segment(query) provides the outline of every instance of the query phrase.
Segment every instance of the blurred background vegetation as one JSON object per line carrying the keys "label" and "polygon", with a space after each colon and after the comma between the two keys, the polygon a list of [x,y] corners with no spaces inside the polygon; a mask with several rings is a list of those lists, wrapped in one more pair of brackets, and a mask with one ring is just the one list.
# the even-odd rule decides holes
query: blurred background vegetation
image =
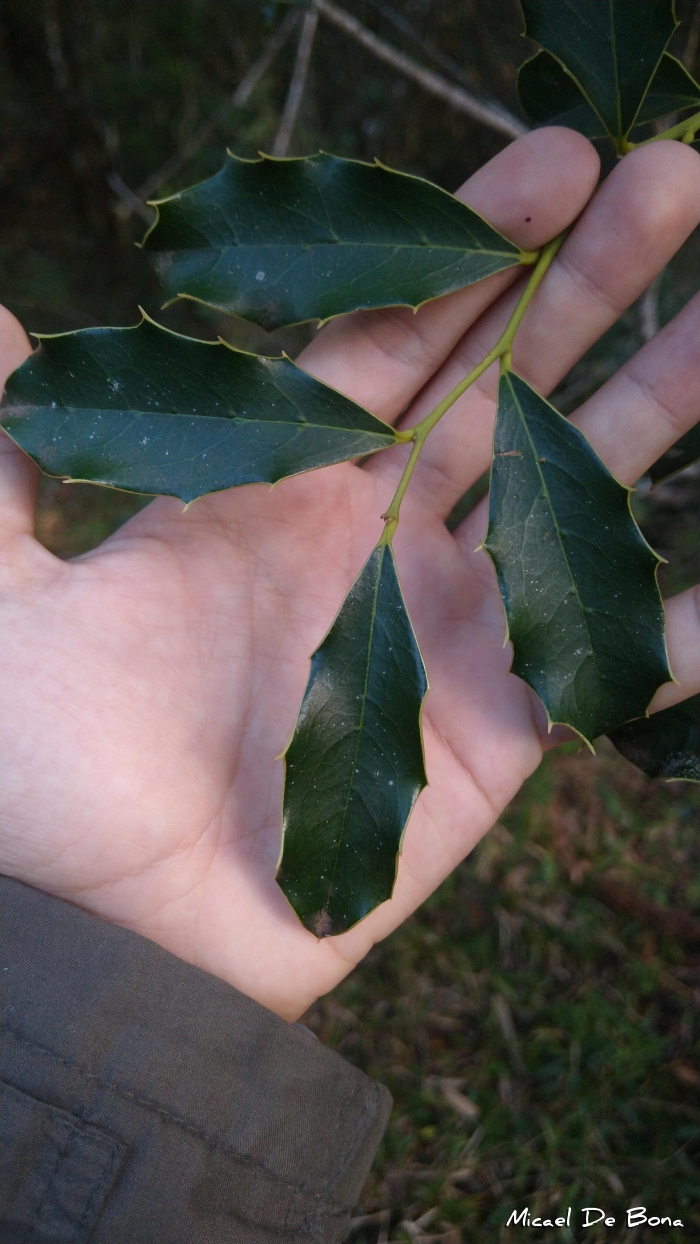
{"label": "blurred background vegetation", "polygon": [[[353,1226],[352,1241],[505,1241],[522,1237],[503,1226],[513,1207],[555,1217],[562,1206],[598,1205],[616,1217],[616,1227],[584,1232],[587,1241],[671,1241],[680,1235],[663,1227],[626,1230],[625,1208],[637,1204],[684,1220],[686,1240],[700,1241],[700,787],[654,782],[641,775],[604,743],[595,759],[575,745],[549,756],[482,845],[415,917],[374,952],[346,983],[312,1009],[304,1021],[345,1056],[388,1084],[396,1100],[392,1122]],[[166,5],[102,0],[5,0],[0,17],[0,295],[30,331],[57,332],[98,324],[134,324],[137,303],[166,325],[207,339],[218,335],[259,352],[299,351],[310,329],[268,335],[186,303],[161,312],[157,281],[136,246],[150,213],[137,197],[150,184],[160,197],[217,171],[226,145],[245,157],[273,149],[293,73],[304,10],[252,0],[170,0]],[[321,148],[424,175],[451,190],[509,141],[381,61],[346,31],[321,18],[288,153],[301,155]],[[515,68],[529,53],[516,0],[343,0],[343,8],[379,39],[481,99],[496,100],[518,118]],[[694,235],[660,279],[567,377],[556,396],[568,413],[700,289],[700,237]],[[643,480],[634,502],[647,536],[669,562],[662,575],[666,595],[692,584],[700,569],[700,473],[693,467],[651,491]],[[64,558],[97,544],[144,503],[130,494],[44,480],[36,529],[45,544]],[[678,0],[682,24],[674,49],[697,74],[700,5]],[[289,35],[241,108],[231,96],[286,21]],[[580,1234],[554,1228],[535,1233],[541,1240],[579,1240]]]}

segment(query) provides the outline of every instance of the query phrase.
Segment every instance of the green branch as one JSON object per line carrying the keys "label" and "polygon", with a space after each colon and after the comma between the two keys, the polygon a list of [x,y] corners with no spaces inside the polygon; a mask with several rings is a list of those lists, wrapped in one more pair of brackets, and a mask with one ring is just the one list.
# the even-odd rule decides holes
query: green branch
{"label": "green branch", "polygon": [[686,143],[690,143],[694,141],[696,133],[700,128],[700,111],[674,126],[639,143],[626,142],[626,149],[629,150],[661,140],[678,139]]}
{"label": "green branch", "polygon": [[477,366],[468,373],[425,418],[412,428],[396,435],[406,443],[413,441],[413,447],[392,502],[384,515],[385,526],[380,542],[381,546],[390,544],[398,524],[401,504],[426,439],[443,416],[462,395],[495,362],[500,359],[503,367],[510,368],[514,339],[528,306],[568,233],[567,229],[542,248],[532,273],[500,338],[492,349]]}

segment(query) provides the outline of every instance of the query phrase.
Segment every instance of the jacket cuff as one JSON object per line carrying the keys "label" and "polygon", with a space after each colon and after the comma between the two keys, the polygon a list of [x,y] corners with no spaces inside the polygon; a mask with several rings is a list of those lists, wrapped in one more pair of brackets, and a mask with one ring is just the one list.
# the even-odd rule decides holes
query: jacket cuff
{"label": "jacket cuff", "polygon": [[3,1078],[6,1185],[3,1240],[26,1240],[39,1223],[55,1233],[39,1237],[97,1244],[229,1244],[312,1244],[332,1244],[343,1239],[390,1113],[390,1093],[320,1043],[302,1027],[288,1023],[217,978],[178,959],[150,941],[10,878],[0,880],[3,914]]}

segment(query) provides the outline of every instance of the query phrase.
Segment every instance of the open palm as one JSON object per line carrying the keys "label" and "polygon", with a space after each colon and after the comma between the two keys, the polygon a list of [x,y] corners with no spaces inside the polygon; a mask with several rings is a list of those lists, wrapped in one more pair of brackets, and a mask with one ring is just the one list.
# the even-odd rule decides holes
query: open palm
{"label": "open palm", "polygon": [[[480,506],[452,536],[443,523],[455,501],[489,464],[496,378],[492,370],[453,409],[429,440],[408,494],[394,545],[402,584],[431,682],[423,717],[429,787],[421,796],[407,829],[394,897],[346,934],[320,941],[302,927],[273,880],[279,847],[283,751],[291,735],[314,650],[373,545],[408,451],[398,447],[359,466],[345,464],[284,481],[276,487],[250,486],[204,498],[188,509],[170,499],[157,499],[94,552],[64,564],[33,540],[34,467],[5,437],[0,479],[4,689],[2,870],[150,937],[174,953],[216,974],[287,1018],[295,1018],[423,900],[476,843],[537,764],[547,743],[543,712],[525,684],[510,673],[503,612],[490,560],[478,551],[486,516]],[[589,203],[597,178],[597,157],[587,141],[570,131],[549,128],[519,139],[470,180],[459,194],[520,245],[536,248],[582,215],[532,303],[516,344],[514,366],[545,393],[650,281],[700,220],[700,159],[686,146],[662,142],[628,155]],[[523,279],[510,271],[431,304],[415,316],[405,310],[354,315],[327,326],[298,362],[386,419],[415,422],[487,351],[507,318]],[[576,420],[618,477],[630,483],[696,420],[700,398],[700,305],[695,302],[577,414]],[[658,694],[655,708],[700,690],[700,626],[696,594],[686,593],[669,606],[669,649],[678,685]],[[7,315],[2,322],[5,375],[29,350],[20,327]]]}

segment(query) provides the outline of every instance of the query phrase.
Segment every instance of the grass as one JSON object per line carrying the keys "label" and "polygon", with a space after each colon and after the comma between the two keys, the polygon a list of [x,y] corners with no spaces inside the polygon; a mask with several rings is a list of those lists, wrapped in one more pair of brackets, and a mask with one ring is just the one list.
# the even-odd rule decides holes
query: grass
{"label": "grass", "polygon": [[[356,1215],[350,1244],[386,1241],[498,1244],[519,1240],[632,1244],[700,1239],[700,785],[651,781],[626,762],[604,741],[595,758],[576,743],[549,755],[483,842],[419,912],[373,952],[343,984],[309,1011],[303,1020],[328,1045],[390,1088],[395,1104],[389,1127]],[[94,545],[145,503],[143,499],[114,491],[43,480],[36,531],[47,546],[65,558]],[[555,1219],[571,1206],[574,1229],[505,1227],[510,1212],[528,1207],[534,1216]],[[636,1204],[683,1221],[686,1229],[626,1226],[626,1209]],[[601,1206],[616,1225],[581,1229],[580,1206]],[[681,579],[697,560],[697,531],[690,561],[678,563]]]}
{"label": "grass", "polygon": [[[649,1213],[683,1218],[686,1239],[700,1240],[700,1024],[700,909],[700,789],[685,783],[664,784],[647,779],[604,744],[595,758],[574,746],[549,756],[481,845],[411,920],[375,950],[351,977],[307,1014],[305,1022],[328,1044],[390,1088],[396,1107],[358,1217],[388,1209],[390,1222],[358,1224],[353,1244],[384,1238],[505,1241],[523,1238],[522,1228],[504,1226],[512,1210],[529,1206],[533,1216],[554,1217],[582,1206],[599,1206],[616,1218],[615,1228],[533,1231],[539,1240],[646,1241],[645,1228],[627,1232],[626,1209],[646,1205]],[[678,1240],[678,1229],[646,1228],[654,1240]],[[412,1225],[424,1221],[425,1237]]]}

